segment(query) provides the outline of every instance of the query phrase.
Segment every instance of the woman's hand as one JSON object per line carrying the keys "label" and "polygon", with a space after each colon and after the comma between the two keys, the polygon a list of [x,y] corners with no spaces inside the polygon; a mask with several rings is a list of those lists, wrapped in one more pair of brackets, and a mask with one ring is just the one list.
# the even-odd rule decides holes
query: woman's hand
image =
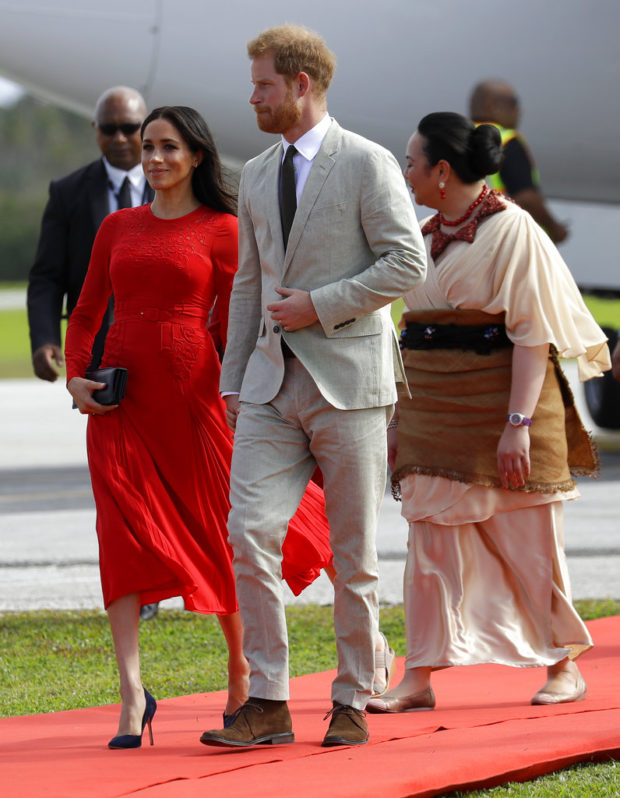
{"label": "woman's hand", "polygon": [[103,415],[117,408],[119,405],[101,405],[93,399],[92,395],[94,391],[99,390],[106,387],[106,383],[97,382],[83,378],[75,377],[68,382],[67,388],[73,398],[75,403],[81,414],[99,415]]}
{"label": "woman's hand", "polygon": [[530,447],[529,428],[523,425],[515,427],[507,423],[498,445],[497,453],[498,471],[504,488],[516,488],[523,487],[530,474],[530,458],[529,453]]}
{"label": "woman's hand", "polygon": [[[517,412],[529,418],[533,416],[540,395],[546,372],[549,353],[549,344],[544,344],[533,347],[527,347],[515,344],[513,350],[511,384],[509,402],[506,409],[508,414]],[[497,454],[498,469],[503,488],[522,488],[530,474],[530,448],[529,427],[523,425],[516,427],[507,422],[498,445]]]}

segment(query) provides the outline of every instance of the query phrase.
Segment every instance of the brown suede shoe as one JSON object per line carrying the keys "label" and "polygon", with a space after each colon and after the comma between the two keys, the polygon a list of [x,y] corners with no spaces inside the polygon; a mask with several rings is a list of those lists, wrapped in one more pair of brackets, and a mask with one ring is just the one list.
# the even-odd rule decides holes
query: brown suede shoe
{"label": "brown suede shoe", "polygon": [[216,746],[247,747],[259,744],[278,744],[294,742],[294,737],[291,718],[286,701],[276,701],[251,697],[233,715],[234,719],[230,725],[224,729],[208,730],[203,733],[200,740],[204,745]]}
{"label": "brown suede shoe", "polygon": [[368,728],[365,718],[366,712],[338,702],[333,702],[333,708],[326,715],[324,720],[331,716],[330,725],[322,743],[322,747],[345,745],[349,746],[365,744],[369,738]]}

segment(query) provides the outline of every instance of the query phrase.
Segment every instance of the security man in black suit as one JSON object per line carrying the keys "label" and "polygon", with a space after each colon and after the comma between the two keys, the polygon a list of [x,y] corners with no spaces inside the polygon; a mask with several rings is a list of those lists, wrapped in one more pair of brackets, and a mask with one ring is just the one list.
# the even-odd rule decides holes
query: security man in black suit
{"label": "security man in black suit", "polygon": [[[60,327],[66,297],[66,318],[70,314],[77,302],[87,270],[94,238],[105,216],[120,208],[137,206],[151,200],[154,194],[145,180],[141,165],[141,124],[146,115],[145,101],[135,89],[120,86],[106,90],[96,102],[93,125],[97,143],[102,153],[101,158],[50,184],[48,202],[44,212],[37,252],[29,276],[27,303],[34,374],[41,379],[53,382],[60,375],[55,366],[63,365]],[[106,333],[112,320],[112,302],[94,343],[91,367],[97,367],[101,358]],[[142,606],[141,615],[143,619],[152,617],[157,613],[158,604]]]}
{"label": "security man in black suit", "polygon": [[[67,318],[77,302],[87,270],[94,238],[105,216],[121,207],[137,206],[152,199],[152,192],[142,173],[140,126],[146,115],[145,101],[136,90],[125,87],[115,87],[104,92],[96,103],[93,125],[97,142],[103,157],[50,184],[48,202],[44,212],[37,252],[29,276],[27,302],[34,374],[42,380],[55,381],[59,375],[54,365],[63,365],[60,326],[65,298]],[[93,367],[97,366],[101,357],[106,332],[111,320],[108,312],[93,348]]]}

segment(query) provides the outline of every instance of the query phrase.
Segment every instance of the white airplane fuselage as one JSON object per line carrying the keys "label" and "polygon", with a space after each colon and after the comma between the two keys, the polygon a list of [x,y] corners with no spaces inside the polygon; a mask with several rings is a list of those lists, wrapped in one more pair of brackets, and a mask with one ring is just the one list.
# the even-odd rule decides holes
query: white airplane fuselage
{"label": "white airplane fuselage", "polygon": [[[339,59],[329,97],[329,111],[341,124],[387,146],[402,162],[407,140],[424,114],[441,109],[466,113],[471,86],[483,78],[500,77],[516,86],[524,113],[522,125],[540,167],[545,195],[559,201],[560,218],[569,218],[573,234],[564,254],[579,280],[592,277],[593,259],[582,263],[592,218],[580,225],[582,208],[605,211],[620,224],[620,104],[618,100],[620,61],[617,34],[620,29],[620,4],[615,0],[495,0],[386,0],[370,3],[363,0],[316,0],[300,11],[283,0],[210,2],[206,0],[76,0],[0,0],[0,73],[20,83],[36,95],[89,115],[99,94],[110,85],[125,84],[141,89],[150,108],[162,104],[194,105],[207,119],[223,156],[240,164],[263,149],[275,139],[258,131],[248,100],[251,89],[246,42],[262,29],[288,20],[320,31]],[[615,264],[606,259],[615,283],[620,285]],[[570,247],[578,243],[579,260],[571,258]]]}

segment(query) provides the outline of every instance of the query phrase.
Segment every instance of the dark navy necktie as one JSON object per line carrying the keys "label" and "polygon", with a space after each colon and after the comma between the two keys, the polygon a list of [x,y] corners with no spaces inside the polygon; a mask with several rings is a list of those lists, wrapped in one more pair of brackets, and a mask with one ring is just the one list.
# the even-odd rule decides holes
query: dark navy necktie
{"label": "dark navy necktie", "polygon": [[295,173],[293,159],[297,151],[293,145],[289,145],[281,168],[280,189],[280,210],[284,247],[286,249],[290,232],[297,207]]}
{"label": "dark navy necktie", "polygon": [[129,178],[126,176],[124,179],[117,196],[117,209],[129,208],[133,207]]}

